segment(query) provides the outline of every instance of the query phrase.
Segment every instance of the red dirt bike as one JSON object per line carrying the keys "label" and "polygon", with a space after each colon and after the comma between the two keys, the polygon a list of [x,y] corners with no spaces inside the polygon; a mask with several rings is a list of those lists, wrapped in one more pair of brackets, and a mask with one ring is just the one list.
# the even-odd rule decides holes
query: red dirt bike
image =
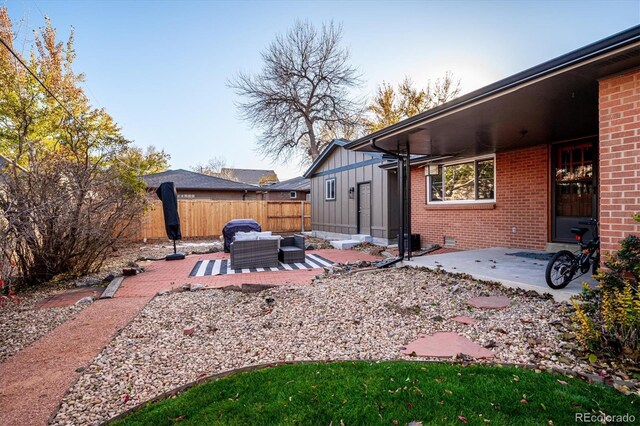
{"label": "red dirt bike", "polygon": [[600,243],[598,231],[598,222],[594,218],[586,222],[578,222],[582,225],[587,225],[591,227],[593,238],[589,241],[585,243],[582,238],[590,229],[583,227],[579,227],[571,228],[571,232],[575,235],[579,245],[579,251],[573,253],[567,250],[562,250],[556,253],[550,260],[547,266],[545,274],[546,281],[549,287],[553,289],[561,289],[567,286],[572,280],[585,274],[591,269],[592,273],[596,274],[600,261]]}

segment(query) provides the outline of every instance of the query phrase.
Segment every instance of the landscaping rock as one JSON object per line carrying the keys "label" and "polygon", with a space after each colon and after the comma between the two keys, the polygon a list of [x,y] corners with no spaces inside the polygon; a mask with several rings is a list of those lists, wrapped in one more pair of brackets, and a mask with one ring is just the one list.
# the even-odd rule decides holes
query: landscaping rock
{"label": "landscaping rock", "polygon": [[473,307],[481,309],[493,309],[500,310],[509,307],[511,302],[509,298],[504,296],[480,296],[468,300],[467,304]]}
{"label": "landscaping rock", "polygon": [[81,305],[90,304],[94,302],[94,298],[89,296],[81,299],[76,302],[75,305]]}
{"label": "landscaping rock", "polygon": [[193,335],[195,331],[195,327],[191,326],[190,327],[186,327],[183,329],[183,333],[185,336],[189,336]]}
{"label": "landscaping rock", "polygon": [[94,286],[102,284],[102,280],[95,278],[88,278],[86,279],[76,283],[75,286],[78,287],[87,287]]}
{"label": "landscaping rock", "polygon": [[0,356],[0,363],[23,348],[29,345],[63,323],[75,317],[88,304],[64,306],[53,308],[41,308],[40,304],[54,295],[59,293],[60,289],[54,287],[35,291],[28,294],[21,294],[19,303],[9,303],[0,308]]}
{"label": "landscaping rock", "polygon": [[240,290],[244,293],[258,293],[272,288],[277,287],[277,285],[271,284],[255,284],[250,283],[246,284],[242,284]]}
{"label": "landscaping rock", "polygon": [[[143,310],[93,361],[62,401],[67,408],[61,408],[51,424],[57,426],[69,424],[101,424],[113,416],[165,392],[208,375],[257,364],[286,361],[321,361],[355,359],[395,359],[416,360],[410,354],[397,349],[415,340],[418,333],[428,336],[443,333],[456,335],[484,348],[488,352],[463,349],[450,350],[447,355],[462,360],[471,355],[492,353],[497,363],[537,364],[541,370],[563,366],[579,371],[593,371],[588,362],[577,359],[571,352],[562,348],[561,332],[549,323],[567,324],[569,314],[550,301],[461,277],[430,271],[404,268],[385,270],[361,275],[349,274],[323,275],[321,279],[307,286],[278,286],[257,294],[238,291],[218,291],[176,292],[151,300]],[[433,321],[433,317],[454,318],[464,312],[467,300],[479,296],[481,292],[511,298],[510,309],[477,311],[478,326],[462,327],[451,321]],[[187,338],[179,333],[192,326],[195,332]],[[539,343],[532,349],[527,339],[535,339]],[[130,400],[123,405],[123,394],[130,394]],[[460,289],[453,295],[450,290],[456,283]],[[562,365],[565,356],[571,363]]]}
{"label": "landscaping rock", "polygon": [[139,273],[140,271],[136,268],[123,268],[122,273],[123,276],[133,276]]}
{"label": "landscaping rock", "polygon": [[189,289],[189,290],[193,292],[201,290],[205,288],[206,287],[202,284],[190,284]]}
{"label": "landscaping rock", "polygon": [[467,338],[451,332],[445,332],[443,333],[437,333],[427,336],[422,336],[408,345],[405,350],[400,351],[404,354],[417,356],[443,358],[460,357],[460,354],[475,358],[491,358],[495,357],[495,353],[473,342]]}
{"label": "landscaping rock", "polygon": [[457,316],[452,318],[451,319],[451,320],[459,323],[469,325],[473,325],[477,323],[478,322],[474,319],[470,317],[466,316]]}

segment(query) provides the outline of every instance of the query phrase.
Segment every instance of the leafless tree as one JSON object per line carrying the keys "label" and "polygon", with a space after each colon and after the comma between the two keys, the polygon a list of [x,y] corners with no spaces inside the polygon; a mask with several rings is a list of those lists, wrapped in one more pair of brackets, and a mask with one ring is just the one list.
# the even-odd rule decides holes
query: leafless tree
{"label": "leafless tree", "polygon": [[[45,282],[60,274],[78,276],[97,271],[117,243],[131,230],[131,226],[141,218],[145,203],[144,191],[140,191],[133,182],[138,180],[128,167],[124,168],[119,163],[95,162],[88,159],[96,154],[85,146],[68,147],[67,156],[51,155],[36,143],[27,143],[30,168],[25,172],[9,165],[4,169],[0,181],[0,234],[5,250],[15,261],[22,283],[37,284]],[[111,152],[102,157],[106,159],[112,156]],[[81,155],[85,161],[76,161]]]}
{"label": "leafless tree", "polygon": [[210,159],[205,163],[201,162],[191,166],[190,167],[191,170],[196,172],[213,176],[219,176],[223,168],[227,165],[226,158],[217,156]]}
{"label": "leafless tree", "polygon": [[257,147],[261,153],[275,161],[286,163],[294,156],[298,156],[302,163],[308,163],[316,159],[329,142],[328,135],[335,135],[339,129],[357,126],[363,103],[352,96],[351,90],[360,86],[361,81],[357,69],[348,64],[349,51],[341,46],[342,27],[331,22],[318,29],[308,22],[297,22],[285,35],[278,35],[262,54],[264,64],[261,72],[255,75],[240,72],[228,84],[243,100],[237,104],[243,118],[262,131]]}

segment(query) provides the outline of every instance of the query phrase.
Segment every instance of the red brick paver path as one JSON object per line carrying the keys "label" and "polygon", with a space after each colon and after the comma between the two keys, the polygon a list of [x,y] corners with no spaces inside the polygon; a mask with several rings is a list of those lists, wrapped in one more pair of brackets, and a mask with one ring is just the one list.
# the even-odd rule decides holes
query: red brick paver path
{"label": "red brick paver path", "polygon": [[[225,259],[229,254],[216,253],[214,254],[189,256],[183,261],[162,261],[150,262],[145,265],[145,272],[136,276],[126,278],[113,299],[99,300],[80,312],[76,318],[61,325],[34,343],[0,364],[0,425],[46,425],[49,418],[56,410],[66,391],[80,375],[75,369],[87,366],[102,349],[108,344],[119,330],[128,324],[158,291],[175,288],[187,283],[199,283],[209,287],[220,287],[250,283],[283,285],[290,284],[310,284],[315,276],[322,273],[322,269],[269,272],[199,277],[188,277],[198,260]],[[313,250],[319,255],[336,263],[354,262],[361,260],[376,261],[381,259],[359,251]],[[68,305],[93,292],[94,288],[74,290],[52,298],[42,303],[42,308]]]}
{"label": "red brick paver path", "polygon": [[76,302],[85,297],[93,297],[94,299],[98,299],[104,291],[105,287],[87,287],[85,288],[80,288],[65,291],[49,297],[40,302],[37,306],[39,308],[50,308],[70,306],[75,304]]}
{"label": "red brick paver path", "polygon": [[[223,287],[231,285],[252,284],[271,284],[275,285],[304,284],[310,284],[315,276],[324,273],[322,269],[283,271],[275,271],[213,276],[188,277],[197,261],[202,260],[229,259],[229,254],[221,253],[187,256],[186,260],[170,261],[157,261],[144,264],[145,272],[135,276],[127,278],[116,293],[116,297],[151,296],[162,290],[170,290],[181,286],[186,283],[198,283],[210,288]],[[315,250],[310,252],[321,256],[336,263],[356,262],[361,260],[372,261],[377,261],[381,259],[364,252],[349,250],[329,250]]]}
{"label": "red brick paver path", "polygon": [[0,364],[0,425],[46,425],[50,416],[57,408],[66,391],[80,375],[75,369],[87,366],[102,349],[110,342],[117,332],[133,319],[151,297],[138,297],[121,299],[99,300],[79,313],[77,317],[59,326],[50,333]]}

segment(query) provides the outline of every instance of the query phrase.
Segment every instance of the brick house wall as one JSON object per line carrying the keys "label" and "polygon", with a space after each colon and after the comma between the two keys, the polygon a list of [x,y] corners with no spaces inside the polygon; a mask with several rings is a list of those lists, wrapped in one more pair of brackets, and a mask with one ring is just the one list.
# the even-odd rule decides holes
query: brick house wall
{"label": "brick house wall", "polygon": [[[468,204],[448,205],[426,204],[426,178],[423,168],[413,168],[411,178],[412,214],[412,232],[421,234],[422,243],[435,243],[443,245],[445,236],[455,238],[455,248],[463,249],[482,248],[501,246],[536,249],[544,249],[548,239],[549,203],[549,145],[543,145],[534,147],[496,154],[495,161],[496,185],[496,202],[488,204]],[[516,233],[512,233],[512,227],[516,227]]]}
{"label": "brick house wall", "polygon": [[640,211],[640,69],[631,72],[603,79],[599,83],[599,151],[600,159],[599,190],[601,250],[612,252],[618,250],[620,240],[630,234],[640,235],[640,225],[632,219],[632,213]]}

